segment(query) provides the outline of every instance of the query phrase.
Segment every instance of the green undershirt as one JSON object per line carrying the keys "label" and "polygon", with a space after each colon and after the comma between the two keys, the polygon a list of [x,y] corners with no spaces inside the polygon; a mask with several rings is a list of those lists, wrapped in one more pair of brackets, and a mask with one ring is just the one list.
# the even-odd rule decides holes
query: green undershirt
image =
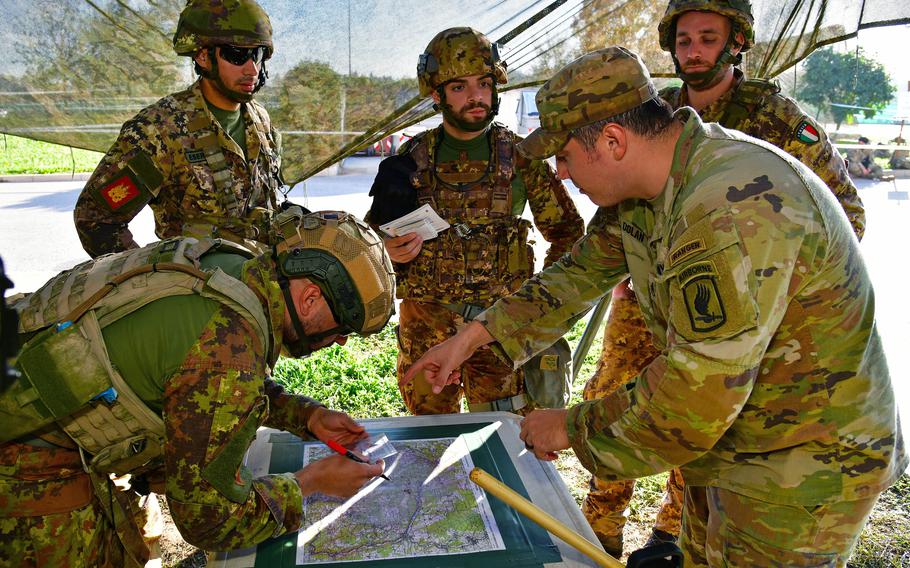
{"label": "green undershirt", "polygon": [[247,151],[246,140],[246,125],[243,118],[242,107],[234,111],[227,110],[217,107],[206,101],[207,106],[223,129],[238,145],[246,158]]}
{"label": "green undershirt", "polygon": [[[466,153],[468,160],[475,161],[489,162],[492,154],[489,130],[482,134],[470,140],[460,140],[446,134],[443,129],[443,136],[436,155],[436,163],[442,163],[462,160],[462,152]],[[518,216],[522,215],[527,202],[527,190],[521,172],[516,169],[511,185],[512,191],[512,214]]]}
{"label": "green undershirt", "polygon": [[[160,412],[163,405],[164,382],[179,368],[190,349],[221,305],[218,301],[193,294],[162,298],[103,328],[102,333],[113,365],[138,396],[154,411]],[[200,261],[202,268],[219,267],[230,276],[239,278],[243,264],[247,259],[241,255],[216,252],[205,255]]]}

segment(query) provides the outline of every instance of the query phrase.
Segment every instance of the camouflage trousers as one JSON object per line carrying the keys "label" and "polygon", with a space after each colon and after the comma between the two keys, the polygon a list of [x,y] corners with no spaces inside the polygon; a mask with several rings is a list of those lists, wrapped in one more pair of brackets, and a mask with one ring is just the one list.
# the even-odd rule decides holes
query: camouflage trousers
{"label": "camouflage trousers", "polygon": [[[520,370],[515,371],[490,349],[480,349],[461,366],[461,385],[447,385],[439,394],[434,394],[422,374],[400,389],[405,405],[413,415],[460,413],[462,397],[470,404],[488,402],[514,396],[524,392],[523,376]],[[398,332],[399,352],[397,362],[398,375],[403,376],[407,369],[430,348],[452,336],[467,323],[462,316],[439,304],[404,299],[401,303]],[[523,414],[530,409],[525,407],[518,412]]]}
{"label": "camouflage trousers", "polygon": [[910,157],[904,157],[902,158],[891,158],[890,163],[890,167],[893,169],[910,169]]}
{"label": "camouflage trousers", "polygon": [[[132,493],[126,500],[122,491],[118,502],[127,504],[129,510],[125,515],[122,509],[114,509],[122,517],[116,520],[119,532],[110,523],[102,503],[95,494],[90,476],[85,472],[79,452],[73,449],[45,447],[10,442],[0,446],[0,566],[45,567],[111,567],[140,566],[156,555],[158,538],[164,525],[154,494],[141,498]],[[122,543],[125,536],[129,541],[130,555]]]}
{"label": "camouflage trousers", "polygon": [[[629,291],[624,295],[613,295],[604,336],[602,355],[594,374],[585,385],[583,392],[584,401],[603,398],[636,377],[659,353],[652,344],[651,335],[646,327],[635,297]],[[627,510],[633,494],[635,480],[605,481],[592,476],[588,495],[584,499],[582,510],[593,530],[606,548],[622,550],[623,530],[627,517]],[[679,535],[684,483],[680,471],[675,469],[670,472],[665,494],[654,527],[673,535]]]}
{"label": "camouflage trousers", "polygon": [[684,566],[689,567],[844,567],[876,501],[878,496],[854,501],[843,501],[817,506],[790,505],[766,502],[724,489],[686,486],[685,499],[680,545],[685,557]]}
{"label": "camouflage trousers", "polygon": [[883,175],[884,171],[878,164],[873,164],[868,168],[868,172],[864,172],[861,164],[850,162],[848,166],[848,171],[851,176],[857,178],[875,179]]}

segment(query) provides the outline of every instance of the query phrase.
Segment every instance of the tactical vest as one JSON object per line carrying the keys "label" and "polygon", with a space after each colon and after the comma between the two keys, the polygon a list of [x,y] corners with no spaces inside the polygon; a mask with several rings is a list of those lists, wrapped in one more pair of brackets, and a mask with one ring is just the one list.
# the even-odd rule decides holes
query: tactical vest
{"label": "tactical vest", "polygon": [[89,466],[95,471],[120,474],[139,473],[155,465],[164,448],[164,425],[160,416],[145,405],[113,367],[102,336],[103,328],[156,300],[171,296],[197,294],[230,306],[252,324],[262,345],[268,348],[271,342],[268,320],[256,295],[243,283],[218,269],[200,270],[199,259],[210,250],[223,250],[250,256],[248,252],[225,241],[173,238],[140,248],[86,262],[58,275],[35,293],[27,295],[14,305],[20,316],[19,334],[28,338],[15,362],[23,374],[0,397],[1,443],[17,439],[54,423],[65,431],[90,458]]}
{"label": "tactical vest", "polygon": [[[743,130],[742,126],[748,119],[754,118],[756,110],[763,105],[766,98],[780,92],[780,88],[776,83],[761,79],[746,79],[733,89],[731,98],[723,108],[723,113],[717,122],[727,129]],[[665,89],[658,93],[660,97],[670,103],[674,110],[681,107],[684,86]]]}
{"label": "tactical vest", "polygon": [[[206,165],[211,172],[218,201],[225,215],[216,219],[192,219],[180,230],[181,234],[202,238],[221,237],[248,245],[250,240],[271,244],[271,239],[268,230],[272,216],[277,209],[277,195],[280,190],[280,139],[274,139],[269,118],[264,108],[251,102],[244,105],[246,113],[253,125],[260,147],[257,161],[263,161],[252,166],[247,163],[250,173],[250,194],[245,201],[238,200],[233,171],[224,154],[215,123],[201,93],[194,97],[194,107],[187,112],[186,135],[182,137],[181,145],[204,155]],[[264,199],[266,206],[262,207],[251,205]],[[267,191],[268,195],[263,196],[263,191]]]}
{"label": "tactical vest", "polygon": [[512,181],[514,177],[514,135],[502,125],[494,122],[490,131],[492,151],[485,173],[471,172],[441,171],[435,159],[442,134],[442,127],[422,133],[415,138],[407,150],[418,167],[410,179],[417,192],[417,206],[428,204],[452,226],[434,239],[423,242],[421,253],[399,272],[397,291],[399,298],[446,303],[464,303],[488,306],[497,299],[514,291],[533,273],[534,260],[532,247],[528,244],[529,221],[512,214]]}

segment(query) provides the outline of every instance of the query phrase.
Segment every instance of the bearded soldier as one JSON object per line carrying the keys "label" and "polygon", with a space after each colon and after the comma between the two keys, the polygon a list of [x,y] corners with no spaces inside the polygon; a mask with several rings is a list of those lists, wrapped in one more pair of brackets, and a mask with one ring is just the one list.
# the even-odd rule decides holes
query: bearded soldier
{"label": "bearded soldier", "polygon": [[[330,211],[306,214],[295,206],[277,216],[275,251],[253,258],[248,250],[227,241],[178,237],[84,263],[62,273],[17,303],[23,348],[15,363],[23,375],[0,394],[0,414],[5,428],[0,438],[0,564],[23,566],[142,566],[150,557],[136,519],[137,493],[163,492],[177,528],[186,541],[208,551],[249,547],[268,538],[297,530],[303,522],[302,499],[312,492],[349,497],[367,481],[382,473],[382,464],[362,464],[338,455],[317,461],[295,472],[254,477],[242,460],[259,426],[268,425],[308,438],[349,444],[364,436],[364,429],[345,414],[329,410],[313,399],[288,393],[269,376],[281,350],[296,357],[336,343],[343,345],[349,333],[367,335],[382,330],[393,312],[394,272],[380,239],[365,223],[345,213]],[[110,474],[130,475],[131,489],[123,492],[111,483]]]}
{"label": "bearded soldier", "polygon": [[225,238],[260,251],[270,242],[267,231],[281,185],[281,140],[265,109],[252,98],[267,80],[266,63],[273,51],[272,28],[266,12],[253,0],[190,0],[181,14],[173,42],[177,54],[191,57],[200,79],[188,89],[163,98],[125,123],[116,142],[102,159],[80,195],[74,212],[75,224],[84,248],[92,257],[138,247],[127,225],[147,203],[155,215],[155,234],[162,238],[184,235]]}
{"label": "bearded soldier", "polygon": [[[550,264],[563,255],[582,234],[584,225],[567,191],[546,162],[526,159],[514,151],[520,138],[500,124],[492,122],[500,104],[496,85],[506,83],[506,65],[499,57],[497,46],[482,34],[468,27],[446,29],[435,36],[419,59],[417,71],[421,96],[431,96],[443,115],[442,125],[415,137],[382,166],[373,189],[374,200],[369,219],[380,224],[389,205],[400,204],[405,211],[427,203],[452,226],[434,239],[423,241],[417,232],[384,239],[398,274],[397,296],[402,299],[400,311],[398,371],[400,376],[429,346],[444,340],[498,298],[513,291],[534,272],[533,250],[527,242],[531,223],[520,216],[529,205],[538,230],[551,245],[544,264]],[[502,362],[492,351],[484,351],[464,364],[461,384],[448,386],[442,393],[431,393],[423,381],[401,387],[406,406],[414,414],[458,413],[464,396],[471,411],[523,411],[533,404],[526,394],[524,375]],[[562,359],[570,360],[567,345]]]}
{"label": "bearded soldier", "polygon": [[[799,160],[815,172],[836,196],[859,238],[866,224],[863,207],[841,157],[820,125],[803,111],[795,101],[780,94],[780,89],[774,82],[746,78],[738,66],[744,53],[751,48],[754,40],[753,19],[749,0],[671,0],[659,26],[660,46],[672,55],[677,74],[683,81],[683,86],[664,89],[659,95],[675,109],[685,106],[694,108],[704,122],[716,122],[727,128],[735,129],[775,145]],[[614,288],[600,362],[594,375],[584,387],[584,400],[602,398],[637,376],[658,353],[643,319],[634,294],[627,283]],[[583,504],[583,511],[605,548],[617,555],[621,553],[626,512],[633,493],[634,479],[611,483],[592,477],[591,489]],[[674,541],[679,533],[683,490],[682,475],[675,469],[670,472],[665,494],[649,542]]]}

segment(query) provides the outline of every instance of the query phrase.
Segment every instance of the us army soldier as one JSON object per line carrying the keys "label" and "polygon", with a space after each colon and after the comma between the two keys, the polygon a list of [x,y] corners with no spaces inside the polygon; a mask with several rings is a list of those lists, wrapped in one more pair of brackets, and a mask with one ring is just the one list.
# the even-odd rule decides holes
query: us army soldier
{"label": "us army soldier", "polygon": [[518,147],[537,159],[556,153],[558,174],[570,179],[604,211],[567,257],[526,282],[518,292],[497,302],[453,338],[429,351],[407,374],[406,381],[421,372],[438,389],[457,378],[456,366],[477,347],[496,340],[516,365],[565,330],[570,321],[627,276],[631,276],[645,320],[661,353],[626,387],[569,409],[536,410],[524,419],[520,437],[540,459],[554,459],[556,451],[572,447],[584,467],[605,480],[642,477],[680,466],[686,481],[680,542],[687,566],[844,565],[876,499],[907,466],[889,374],[875,324],[873,291],[856,236],[829,188],[792,156],[743,134],[704,122],[689,107],[673,112],[660,98],[639,58],[615,46],[584,55],[555,74],[537,94],[542,126]]}
{"label": "us army soldier", "polygon": [[[806,165],[824,181],[840,202],[857,236],[861,239],[865,226],[864,209],[855,187],[846,170],[843,159],[831,143],[822,127],[802,110],[795,101],[780,94],[780,88],[770,81],[746,78],[738,66],[744,53],[752,47],[754,39],[753,18],[748,0],[671,0],[659,25],[660,47],[671,54],[683,86],[664,89],[658,95],[675,109],[685,106],[694,108],[704,122],[715,122],[775,145]],[[600,399],[638,375],[657,354],[635,298],[627,282],[614,288],[601,357],[596,372],[586,385],[583,394],[585,400]],[[590,491],[583,504],[583,512],[606,549],[618,555],[622,553],[623,529],[634,486],[633,480],[610,483],[592,477]],[[679,533],[684,480],[677,469],[670,472],[665,494],[649,542],[674,541]]]}
{"label": "us army soldier", "polygon": [[267,79],[265,64],[273,52],[272,29],[267,13],[253,0],[190,0],[180,16],[173,42],[176,53],[193,58],[194,69],[201,76],[189,89],[169,95],[143,110],[124,124],[117,140],[98,165],[78,199],[74,214],[75,224],[84,248],[92,257],[138,247],[127,225],[147,203],[154,211],[156,236],[163,238],[184,235],[225,238],[260,251],[269,243],[267,231],[281,185],[281,140],[265,109],[252,99]]}

